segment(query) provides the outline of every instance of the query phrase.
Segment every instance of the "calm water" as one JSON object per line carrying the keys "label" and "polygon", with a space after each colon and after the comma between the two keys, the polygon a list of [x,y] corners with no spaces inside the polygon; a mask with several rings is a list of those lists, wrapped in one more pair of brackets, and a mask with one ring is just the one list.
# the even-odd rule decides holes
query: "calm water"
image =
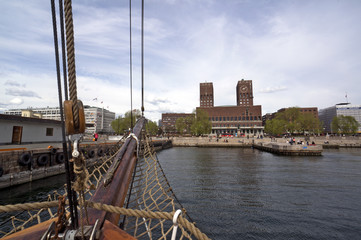
{"label": "calm water", "polygon": [[213,239],[361,239],[361,149],[325,151],[322,157],[283,157],[251,149],[197,148],[174,148],[159,152],[158,157],[177,196],[199,227]]}
{"label": "calm water", "polygon": [[[328,150],[324,152],[322,157],[283,157],[251,149],[201,148],[172,148],[158,153],[158,157],[176,195],[187,210],[200,229],[213,239],[361,239],[361,149],[339,150]],[[24,185],[5,191],[0,191],[0,204],[5,204],[41,200],[53,189],[60,188],[65,179],[63,175]]]}

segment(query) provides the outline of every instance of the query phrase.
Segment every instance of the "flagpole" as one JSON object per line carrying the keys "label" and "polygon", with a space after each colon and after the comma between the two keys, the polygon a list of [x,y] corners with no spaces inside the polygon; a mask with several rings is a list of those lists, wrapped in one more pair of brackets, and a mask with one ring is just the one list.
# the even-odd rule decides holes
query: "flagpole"
{"label": "flagpole", "polygon": [[101,124],[102,128],[102,132],[104,132],[104,105],[102,100],[102,120]]}
{"label": "flagpole", "polygon": [[347,91],[345,95],[346,101],[347,104],[348,102]]}

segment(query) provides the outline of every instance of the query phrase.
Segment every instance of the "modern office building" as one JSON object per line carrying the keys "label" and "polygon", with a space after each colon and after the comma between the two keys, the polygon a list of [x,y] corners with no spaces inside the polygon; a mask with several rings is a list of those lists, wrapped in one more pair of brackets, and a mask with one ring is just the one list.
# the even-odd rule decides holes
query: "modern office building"
{"label": "modern office building", "polygon": [[[339,103],[334,106],[326,108],[320,110],[318,114],[319,115],[319,119],[323,122],[324,126],[324,129],[326,133],[333,133],[331,125],[333,118],[336,116],[344,115],[345,116],[350,116],[354,117],[357,122],[361,125],[361,110],[361,105],[352,105],[349,103]],[[360,126],[357,133],[361,133],[361,126]]]}
{"label": "modern office building", "polygon": [[[85,105],[84,108],[86,127],[86,133],[90,134],[94,134],[95,132],[102,133],[112,133],[114,132],[111,126],[111,122],[115,119],[115,113],[103,108],[89,106]],[[60,112],[60,107],[54,107],[52,108],[48,107],[46,108],[40,108],[18,109],[11,109],[3,112],[9,115],[32,117],[36,117],[44,119],[59,120],[61,119]]]}
{"label": "modern office building", "polygon": [[[196,109],[201,109],[207,112],[212,125],[212,133],[219,135],[248,136],[263,136],[262,115],[261,105],[253,105],[253,95],[252,80],[245,80],[243,79],[236,84],[236,105],[230,106],[213,106],[213,87],[213,83],[200,83],[200,106]],[[212,89],[211,95],[212,97],[205,97],[210,95],[209,89]],[[212,104],[208,104],[207,100],[212,101]]]}

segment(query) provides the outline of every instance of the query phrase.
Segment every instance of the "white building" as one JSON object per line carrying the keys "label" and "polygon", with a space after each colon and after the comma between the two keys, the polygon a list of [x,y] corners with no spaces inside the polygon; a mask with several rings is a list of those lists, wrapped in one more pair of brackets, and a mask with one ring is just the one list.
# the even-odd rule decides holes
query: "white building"
{"label": "white building", "polygon": [[[101,133],[112,133],[114,132],[111,126],[111,122],[115,119],[115,113],[103,108],[89,106],[85,105],[84,108],[85,117],[86,125],[86,133],[93,134],[96,132]],[[42,108],[20,109],[11,109],[4,112],[5,114],[19,116],[31,116],[35,115],[40,116],[44,119],[60,120],[61,119],[60,115],[60,111],[59,107],[52,108],[48,107],[46,108]]]}
{"label": "white building", "polygon": [[[332,132],[331,125],[333,118],[336,116],[344,115],[345,116],[350,116],[354,117],[357,122],[361,125],[361,109],[361,105],[352,105],[348,103],[341,103],[328,108],[322,109],[319,110],[319,119],[324,123],[325,131],[328,132]],[[360,126],[358,130],[359,133],[361,133],[361,126]]]}
{"label": "white building", "polygon": [[0,114],[0,144],[13,144],[36,143],[45,143],[62,142],[62,133],[61,122],[56,120],[43,119],[27,117],[15,116]]}

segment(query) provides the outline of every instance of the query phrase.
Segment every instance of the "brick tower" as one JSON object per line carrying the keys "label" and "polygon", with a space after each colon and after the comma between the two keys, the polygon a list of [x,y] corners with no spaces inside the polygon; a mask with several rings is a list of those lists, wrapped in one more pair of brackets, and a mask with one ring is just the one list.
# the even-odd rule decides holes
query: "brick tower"
{"label": "brick tower", "polygon": [[209,107],[213,107],[214,105],[214,100],[213,87],[213,83],[211,82],[209,83],[200,83],[200,107],[204,108]]}
{"label": "brick tower", "polygon": [[252,84],[252,80],[246,80],[242,79],[240,82],[239,80],[236,88],[237,98],[237,106],[253,106],[253,95]]}

